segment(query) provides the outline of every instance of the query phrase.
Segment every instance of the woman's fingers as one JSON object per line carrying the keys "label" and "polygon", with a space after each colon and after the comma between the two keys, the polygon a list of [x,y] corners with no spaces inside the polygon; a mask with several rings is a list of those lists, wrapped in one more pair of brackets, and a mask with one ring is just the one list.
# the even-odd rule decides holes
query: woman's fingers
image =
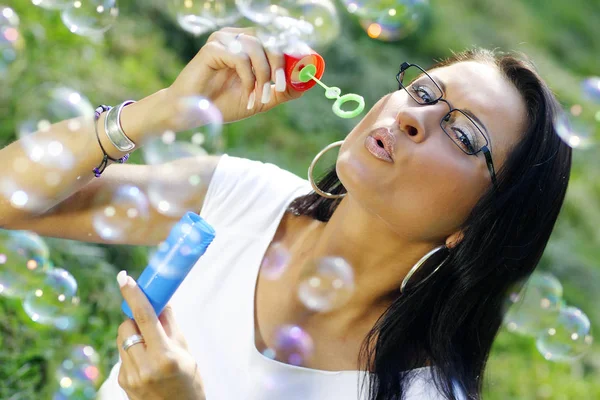
{"label": "woman's fingers", "polygon": [[285,62],[283,54],[275,49],[265,48],[265,52],[271,69],[271,81],[275,83],[274,88],[277,92],[284,92],[286,89],[286,80],[284,66],[285,68]]}
{"label": "woman's fingers", "polygon": [[240,41],[242,50],[249,56],[256,79],[256,85],[255,94],[257,102],[266,103],[270,100],[270,96],[271,68],[268,57],[262,44],[257,37],[245,34],[240,34],[236,40]]}
{"label": "woman's fingers", "polygon": [[121,271],[118,276],[118,280],[120,285],[122,295],[132,311],[135,322],[141,334],[143,335],[146,345],[150,348],[160,349],[166,346],[168,338],[151,304],[146,296],[131,277],[127,276],[125,271]]}
{"label": "woman's fingers", "polygon": [[145,343],[139,343],[132,346],[125,350],[123,348],[123,342],[133,335],[140,334],[135,322],[127,318],[118,328],[117,345],[123,364],[128,368],[138,368],[141,363],[147,362],[145,352],[146,354],[146,347]]}
{"label": "woman's fingers", "polygon": [[159,320],[163,326],[169,338],[179,343],[183,348],[188,349],[188,345],[186,340],[179,328],[176,322],[175,316],[172,308],[170,304],[167,304],[159,316]]}
{"label": "woman's fingers", "polygon": [[175,334],[179,333],[174,314],[171,305],[167,304],[161,313],[159,317],[159,321],[160,321],[166,333],[171,339]]}
{"label": "woman's fingers", "polygon": [[246,97],[254,90],[256,78],[252,69],[252,64],[249,55],[242,51],[236,52],[231,51],[232,44],[225,44],[234,39],[230,37],[226,37],[223,41],[211,41],[204,46],[211,56],[213,61],[209,64],[215,69],[231,69],[235,70],[240,80],[245,91],[242,95]]}
{"label": "woman's fingers", "polygon": [[[249,101],[248,108],[251,109],[257,104],[266,104],[270,102],[273,90],[280,92],[284,92],[286,88],[283,54],[275,49],[266,49],[261,42],[253,33],[252,29],[242,28],[224,28],[213,36],[215,41],[221,42],[228,52],[235,54],[247,54],[255,82],[253,86],[244,82],[244,86],[248,89],[255,90],[253,94],[249,92]],[[271,82],[275,82],[275,86],[271,86]]]}

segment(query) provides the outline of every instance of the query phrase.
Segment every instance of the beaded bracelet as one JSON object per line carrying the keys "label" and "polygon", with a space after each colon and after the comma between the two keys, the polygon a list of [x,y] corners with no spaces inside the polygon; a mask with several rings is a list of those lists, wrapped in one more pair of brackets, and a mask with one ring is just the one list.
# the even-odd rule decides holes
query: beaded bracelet
{"label": "beaded bracelet", "polygon": [[99,178],[108,165],[108,160],[121,163],[121,164],[125,162],[129,159],[130,154],[128,153],[121,158],[117,159],[110,157],[106,152],[101,143],[98,132],[97,127],[97,122],[103,112],[109,111],[111,108],[110,106],[100,105],[95,110],[94,124],[96,136],[99,145],[104,155],[102,160],[100,164],[93,170],[95,177]]}

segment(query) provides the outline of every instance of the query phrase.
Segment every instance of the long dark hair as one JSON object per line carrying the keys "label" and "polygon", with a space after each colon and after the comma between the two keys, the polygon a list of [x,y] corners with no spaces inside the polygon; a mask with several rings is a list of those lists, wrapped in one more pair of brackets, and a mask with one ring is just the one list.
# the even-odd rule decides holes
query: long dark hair
{"label": "long dark hair", "polygon": [[[512,148],[503,166],[498,172],[498,186],[485,193],[475,206],[462,226],[464,237],[460,244],[444,254],[449,260],[432,277],[422,284],[413,278],[403,293],[398,295],[372,328],[362,344],[358,362],[362,370],[369,371],[368,390],[370,400],[401,400],[408,386],[409,370],[431,364],[436,388],[449,399],[455,399],[456,387],[469,399],[481,399],[484,371],[493,341],[501,326],[507,291],[515,284],[530,276],[541,258],[564,200],[571,168],[571,150],[554,132],[554,118],[560,107],[552,92],[539,76],[531,62],[521,55],[498,53],[482,49],[471,49],[438,63],[433,68],[445,66],[464,61],[476,61],[496,65],[502,73],[521,93],[527,107],[527,126],[520,142]],[[294,200],[288,210],[298,215],[305,215],[327,222],[341,200],[328,200],[312,192]],[[328,192],[345,193],[333,167],[319,182],[319,187]],[[432,270],[436,263],[429,263],[423,270]],[[365,379],[360,389],[364,391]]]}

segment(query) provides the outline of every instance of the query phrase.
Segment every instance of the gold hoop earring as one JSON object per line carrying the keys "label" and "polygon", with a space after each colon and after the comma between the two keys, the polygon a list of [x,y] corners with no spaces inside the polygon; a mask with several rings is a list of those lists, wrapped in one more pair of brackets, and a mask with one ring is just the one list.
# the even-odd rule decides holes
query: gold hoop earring
{"label": "gold hoop earring", "polygon": [[[401,285],[400,290],[401,294],[403,292],[407,284],[410,279],[425,262],[434,254],[441,250],[447,247],[443,245],[435,248],[429,252],[424,256],[413,266],[404,279]],[[435,270],[420,282],[421,284],[427,280],[437,272],[437,270],[447,262],[449,258],[449,254],[441,264],[436,267]]]}
{"label": "gold hoop earring", "polygon": [[331,199],[335,199],[344,197],[347,193],[341,194],[334,194],[322,191],[316,184],[312,176],[314,168],[319,159],[323,156],[326,152],[335,147],[340,146],[345,142],[343,140],[332,143],[327,146],[317,154],[311,163],[308,170],[308,179],[314,191],[321,196],[327,198]]}

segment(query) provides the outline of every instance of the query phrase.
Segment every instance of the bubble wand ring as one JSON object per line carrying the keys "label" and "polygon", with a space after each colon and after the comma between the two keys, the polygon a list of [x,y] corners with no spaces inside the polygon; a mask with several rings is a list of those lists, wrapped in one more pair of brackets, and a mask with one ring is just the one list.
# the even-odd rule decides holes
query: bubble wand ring
{"label": "bubble wand ring", "polygon": [[[325,89],[325,96],[329,99],[337,99],[332,106],[332,111],[341,118],[353,118],[361,114],[365,106],[365,102],[363,97],[354,93],[350,93],[340,96],[341,92],[341,89],[337,87],[329,87],[314,76],[318,69],[313,64],[309,64],[301,69],[298,77],[301,82],[306,82],[313,80],[318,84]],[[348,111],[341,110],[342,105],[353,100],[357,105],[355,109]]]}

